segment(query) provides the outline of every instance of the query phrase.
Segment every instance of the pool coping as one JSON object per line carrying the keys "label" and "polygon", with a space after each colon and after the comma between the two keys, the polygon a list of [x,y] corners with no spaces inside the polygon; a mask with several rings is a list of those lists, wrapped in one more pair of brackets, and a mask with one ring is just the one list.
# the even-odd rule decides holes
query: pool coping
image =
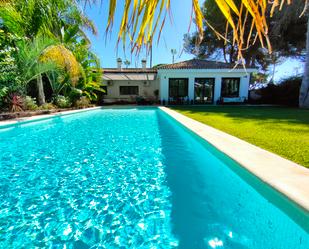
{"label": "pool coping", "polygon": [[12,119],[4,120],[0,120],[0,129],[2,128],[6,128],[14,126],[20,124],[27,123],[49,119],[54,117],[58,117],[79,113],[84,112],[101,109],[118,109],[139,108],[156,108],[159,106],[148,106],[128,105],[109,105],[105,106],[99,106],[81,109],[71,110],[66,110],[53,113],[37,115],[26,117],[21,117]]}
{"label": "pool coping", "polygon": [[273,153],[256,146],[238,138],[219,130],[195,120],[169,108],[162,106],[158,108],[176,120],[190,130],[205,140],[213,146],[231,158],[243,167],[263,181],[281,193],[304,209],[309,213],[309,169]]}
{"label": "pool coping", "polygon": [[3,128],[9,127],[24,123],[28,123],[48,119],[55,117],[57,117],[69,115],[77,113],[89,111],[103,108],[101,107],[89,107],[91,108],[87,108],[74,110],[63,111],[54,113],[38,115],[27,117],[23,117],[0,121],[0,129]]}

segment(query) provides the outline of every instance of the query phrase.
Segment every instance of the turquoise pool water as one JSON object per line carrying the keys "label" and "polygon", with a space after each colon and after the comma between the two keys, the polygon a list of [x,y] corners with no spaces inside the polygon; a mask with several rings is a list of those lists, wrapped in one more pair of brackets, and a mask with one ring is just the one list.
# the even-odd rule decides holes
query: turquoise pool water
{"label": "turquoise pool water", "polygon": [[165,248],[198,249],[210,248],[253,249],[309,249],[308,213],[303,212],[278,194],[244,171],[237,165],[205,142],[193,135],[161,111],[154,108],[97,110],[40,121],[0,130],[0,248]]}

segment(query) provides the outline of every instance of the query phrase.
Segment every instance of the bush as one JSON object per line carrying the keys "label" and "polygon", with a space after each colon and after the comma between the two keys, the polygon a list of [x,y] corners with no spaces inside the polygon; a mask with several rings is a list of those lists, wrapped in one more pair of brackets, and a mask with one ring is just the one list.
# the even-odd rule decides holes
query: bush
{"label": "bush", "polygon": [[253,90],[261,97],[257,100],[251,100],[250,103],[269,104],[283,105],[292,106],[298,106],[299,98],[299,93],[302,80],[302,78],[300,77],[291,77],[281,81],[279,84],[270,84],[266,87],[258,90]]}
{"label": "bush", "polygon": [[60,108],[67,108],[71,106],[72,104],[69,98],[70,97],[61,96],[63,95],[59,95],[55,97],[53,101],[55,105],[59,107]]}
{"label": "bush", "polygon": [[71,88],[71,91],[69,92],[69,96],[72,102],[75,103],[82,97],[82,90],[75,88]]}
{"label": "bush", "polygon": [[56,106],[51,103],[46,103],[42,105],[38,108],[41,110],[49,110],[56,109]]}
{"label": "bush", "polygon": [[91,106],[90,101],[87,97],[83,96],[81,97],[80,98],[80,99],[76,101],[75,106],[79,108],[85,108],[90,106],[90,104]]}
{"label": "bush", "polygon": [[22,112],[23,110],[24,102],[24,98],[18,93],[10,93],[6,99],[6,101],[9,107],[9,111],[14,112]]}
{"label": "bush", "polygon": [[24,108],[25,110],[29,110],[33,111],[38,109],[38,107],[36,103],[36,99],[34,98],[29,97],[31,96],[26,96],[24,100]]}
{"label": "bush", "polygon": [[0,90],[0,110],[5,109],[6,100],[6,96],[7,97],[9,92],[9,88],[7,87],[1,87]]}

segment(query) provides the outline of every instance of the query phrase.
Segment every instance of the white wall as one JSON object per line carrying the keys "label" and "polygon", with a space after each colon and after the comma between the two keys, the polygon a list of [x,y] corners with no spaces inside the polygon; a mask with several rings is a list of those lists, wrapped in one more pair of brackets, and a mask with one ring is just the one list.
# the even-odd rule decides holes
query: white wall
{"label": "white wall", "polygon": [[138,96],[142,96],[146,98],[155,98],[154,91],[158,89],[159,89],[159,83],[157,80],[153,81],[148,81],[149,86],[144,84],[145,81],[122,81],[118,80],[120,81],[109,81],[113,83],[110,85],[107,84],[107,94],[105,97],[105,101],[108,102],[113,102],[122,100],[129,101],[135,101],[135,97],[138,95],[131,95],[133,96],[127,95],[120,95],[119,87],[122,86],[139,86],[139,91]]}
{"label": "white wall", "polygon": [[169,97],[169,78],[188,78],[189,82],[189,87],[188,91],[189,99],[192,100],[194,99],[194,82],[195,78],[215,78],[214,100],[214,104],[220,99],[221,95],[221,82],[223,77],[235,77],[240,78],[240,86],[239,97],[243,97],[248,98],[248,94],[250,77],[250,73],[254,72],[256,70],[250,69],[246,71],[242,69],[236,69],[232,70],[228,69],[212,69],[214,70],[206,69],[179,69],[175,70],[159,69],[157,77],[160,81],[160,100],[163,101],[163,100],[167,101]]}

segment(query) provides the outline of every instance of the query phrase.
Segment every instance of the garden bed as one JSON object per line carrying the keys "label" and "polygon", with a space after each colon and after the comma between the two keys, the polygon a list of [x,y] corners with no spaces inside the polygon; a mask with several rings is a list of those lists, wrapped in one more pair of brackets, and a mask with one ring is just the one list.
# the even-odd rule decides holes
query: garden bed
{"label": "garden bed", "polygon": [[[50,114],[55,113],[66,111],[82,109],[85,109],[83,108],[55,108],[57,109],[43,110],[30,111],[14,112],[4,112],[0,113],[0,121],[8,120],[13,119],[25,117],[29,117],[33,116]],[[84,107],[87,108],[89,107]]]}

